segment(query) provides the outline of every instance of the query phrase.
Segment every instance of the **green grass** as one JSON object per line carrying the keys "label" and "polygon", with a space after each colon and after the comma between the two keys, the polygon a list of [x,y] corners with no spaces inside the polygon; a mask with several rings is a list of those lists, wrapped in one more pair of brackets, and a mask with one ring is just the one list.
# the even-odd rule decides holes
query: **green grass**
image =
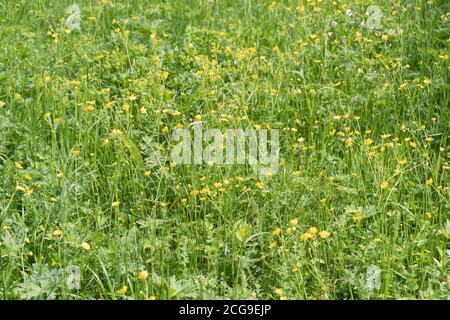
{"label": "green grass", "polygon": [[[371,30],[363,26],[367,1],[262,1],[250,0],[184,1],[77,1],[81,9],[81,29],[66,33],[64,18],[71,1],[61,0],[5,1],[0,4],[0,295],[3,299],[37,298],[42,299],[178,299],[182,298],[281,299],[449,299],[450,190],[449,185],[450,154],[449,61],[449,1],[373,1],[383,12],[381,29]],[[280,128],[281,168],[273,177],[260,179],[248,165],[170,165],[171,133],[176,126],[187,126],[200,114],[205,128]],[[66,283],[66,268],[71,265],[81,268],[81,288],[72,290]],[[367,285],[370,269],[380,270],[380,283],[373,288]]]}

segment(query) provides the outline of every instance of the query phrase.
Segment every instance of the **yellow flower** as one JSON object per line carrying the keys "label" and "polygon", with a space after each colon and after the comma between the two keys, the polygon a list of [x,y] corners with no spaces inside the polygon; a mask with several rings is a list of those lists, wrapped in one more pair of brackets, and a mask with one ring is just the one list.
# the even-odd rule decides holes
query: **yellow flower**
{"label": "yellow flower", "polygon": [[310,229],[309,227],[308,233],[312,235],[313,236],[315,236],[318,231],[316,227],[311,227]]}
{"label": "yellow flower", "polygon": [[314,237],[311,233],[307,232],[305,233],[304,233],[300,236],[300,240],[304,241],[314,238]]}
{"label": "yellow flower", "polygon": [[111,132],[111,136],[116,137],[121,136],[122,134],[121,130],[117,129],[113,129]]}
{"label": "yellow flower", "polygon": [[258,182],[255,183],[255,186],[259,189],[264,189],[265,186],[263,182],[258,181]]}
{"label": "yellow flower", "polygon": [[117,291],[118,294],[124,295],[126,292],[128,288],[127,286],[124,286],[118,290]]}
{"label": "yellow flower", "polygon": [[88,113],[89,112],[91,112],[95,110],[95,107],[91,106],[85,106],[87,107],[83,108],[84,111]]}
{"label": "yellow flower", "polygon": [[367,138],[364,142],[365,145],[370,145],[374,142],[371,138]]}
{"label": "yellow flower", "polygon": [[276,294],[280,296],[281,296],[285,293],[284,292],[283,288],[277,288],[274,290],[275,294]]}
{"label": "yellow flower", "polygon": [[15,165],[16,169],[20,170],[24,168],[23,167],[19,162],[15,162]]}
{"label": "yellow flower", "polygon": [[143,281],[147,279],[149,275],[148,271],[144,270],[138,273],[138,279]]}
{"label": "yellow flower", "polygon": [[111,206],[114,208],[116,208],[120,206],[120,201],[113,201]]}
{"label": "yellow flower", "polygon": [[269,249],[273,249],[277,247],[277,243],[275,242],[271,242],[269,246],[268,247]]}
{"label": "yellow flower", "polygon": [[353,143],[352,139],[350,138],[349,138],[345,140],[345,146],[348,148],[352,147]]}
{"label": "yellow flower", "polygon": [[298,219],[295,218],[291,220],[290,223],[291,226],[295,226],[298,225]]}
{"label": "yellow flower", "polygon": [[130,109],[130,105],[128,103],[124,103],[122,106],[122,110],[126,112],[127,111]]}
{"label": "yellow flower", "polygon": [[400,84],[400,85],[398,89],[399,91],[405,89],[407,87],[408,83],[404,83]]}
{"label": "yellow flower", "polygon": [[149,295],[148,300],[156,300],[156,296],[152,296],[154,295],[150,296]]}
{"label": "yellow flower", "polygon": [[84,242],[82,242],[81,245],[81,247],[87,251],[89,251],[91,248],[92,247],[88,244],[90,243]]}
{"label": "yellow flower", "polygon": [[272,234],[277,236],[281,234],[281,229],[279,228],[277,228],[273,230]]}
{"label": "yellow flower", "polygon": [[380,184],[380,188],[383,190],[387,188],[388,188],[389,185],[387,181],[385,180]]}
{"label": "yellow flower", "polygon": [[328,238],[331,234],[331,233],[325,230],[321,230],[323,231],[319,232],[319,236],[323,239],[324,239]]}
{"label": "yellow flower", "polygon": [[430,178],[426,180],[426,185],[432,185],[433,181],[433,180],[434,179]]}
{"label": "yellow flower", "polygon": [[71,154],[76,156],[80,154],[80,150],[74,149],[71,151]]}
{"label": "yellow flower", "polygon": [[167,71],[165,71],[161,73],[160,76],[161,81],[164,81],[168,78],[169,74]]}
{"label": "yellow flower", "polygon": [[62,235],[62,231],[58,229],[56,229],[55,231],[54,229],[53,236],[57,237],[61,237]]}
{"label": "yellow flower", "polygon": [[275,1],[273,2],[269,5],[268,10],[271,11],[275,8],[277,3]]}

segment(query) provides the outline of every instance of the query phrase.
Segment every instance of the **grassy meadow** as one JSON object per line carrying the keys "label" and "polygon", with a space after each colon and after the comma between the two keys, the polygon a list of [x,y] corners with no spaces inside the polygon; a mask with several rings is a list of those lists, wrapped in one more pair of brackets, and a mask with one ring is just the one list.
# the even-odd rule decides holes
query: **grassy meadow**
{"label": "grassy meadow", "polygon": [[[443,299],[450,299],[450,123],[449,82],[450,6],[448,1],[277,0],[175,0],[171,1],[105,0],[3,0],[0,4],[0,299]],[[169,155],[175,143],[170,137],[175,128],[187,128],[194,122],[201,122],[204,128],[280,129],[279,172],[258,176],[250,165],[176,164]],[[379,11],[365,13],[369,5],[376,5]]]}

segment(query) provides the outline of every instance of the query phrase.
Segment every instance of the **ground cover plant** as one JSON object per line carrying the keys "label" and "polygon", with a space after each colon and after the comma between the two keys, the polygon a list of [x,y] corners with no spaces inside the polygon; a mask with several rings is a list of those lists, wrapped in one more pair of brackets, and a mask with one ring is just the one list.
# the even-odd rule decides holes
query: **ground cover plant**
{"label": "ground cover plant", "polygon": [[[0,298],[9,299],[448,299],[450,278],[450,191],[449,187],[450,149],[449,66],[448,62],[450,5],[446,0],[414,1],[290,0],[281,1],[225,0],[121,1],[117,0],[5,0],[0,3]],[[200,122],[207,129],[278,129],[280,142],[279,169],[260,175],[251,165],[181,164],[171,160],[170,153],[176,143],[171,138],[172,131]]]}

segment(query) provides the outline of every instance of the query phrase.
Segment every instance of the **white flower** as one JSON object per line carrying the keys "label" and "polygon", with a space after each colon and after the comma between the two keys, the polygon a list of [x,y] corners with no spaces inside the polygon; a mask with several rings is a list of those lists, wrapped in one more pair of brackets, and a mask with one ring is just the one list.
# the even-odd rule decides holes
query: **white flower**
{"label": "white flower", "polygon": [[337,22],[336,21],[332,21],[331,24],[332,27],[336,27],[337,26]]}
{"label": "white flower", "polygon": [[349,8],[346,12],[346,13],[348,16],[352,16],[353,15],[353,11],[350,9]]}

